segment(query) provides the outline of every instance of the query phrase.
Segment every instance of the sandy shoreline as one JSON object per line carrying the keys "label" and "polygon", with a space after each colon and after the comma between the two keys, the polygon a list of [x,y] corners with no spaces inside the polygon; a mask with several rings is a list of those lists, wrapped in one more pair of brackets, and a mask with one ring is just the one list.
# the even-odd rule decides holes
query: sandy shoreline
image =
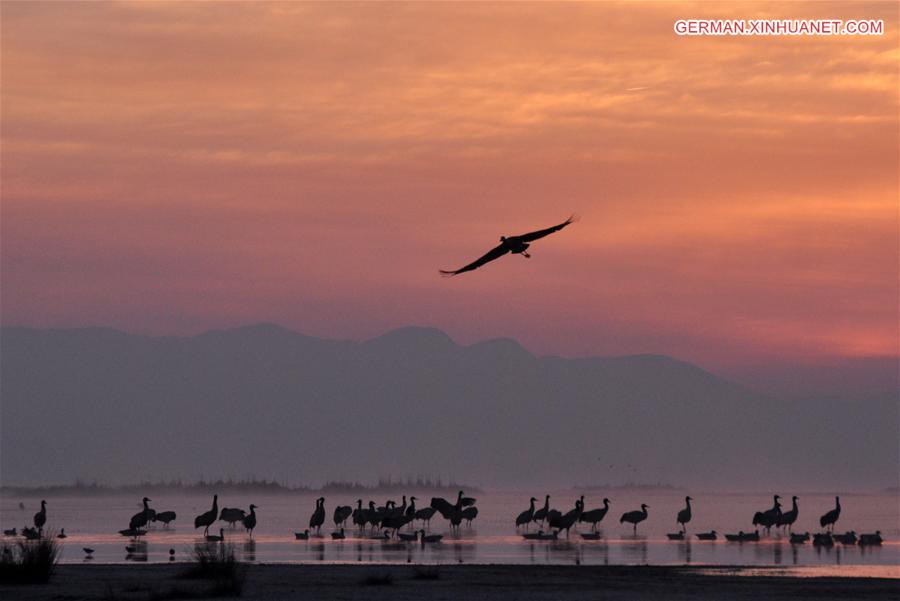
{"label": "sandy shoreline", "polygon": [[[594,599],[627,600],[650,599],[791,599],[802,597],[821,599],[899,599],[898,581],[890,579],[833,577],[803,578],[788,576],[736,576],[725,573],[710,575],[697,568],[645,566],[592,566],[450,565],[434,568],[400,565],[273,565],[248,565],[242,598],[254,600],[297,598],[310,599],[521,599]],[[48,585],[0,586],[0,598],[28,601],[91,599],[149,600],[197,598],[209,596],[210,581],[179,578],[189,564],[145,565],[95,565],[61,565]],[[377,582],[390,574],[390,583]]]}

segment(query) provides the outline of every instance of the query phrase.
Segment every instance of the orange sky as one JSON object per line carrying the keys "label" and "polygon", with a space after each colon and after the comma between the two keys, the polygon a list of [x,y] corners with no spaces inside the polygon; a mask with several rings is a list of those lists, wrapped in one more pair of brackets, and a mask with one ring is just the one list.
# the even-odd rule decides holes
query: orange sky
{"label": "orange sky", "polygon": [[[403,324],[439,326],[461,342],[508,335],[538,354],[666,353],[713,367],[753,361],[898,354],[898,9],[896,3],[570,4],[2,3],[2,323],[41,326],[110,325],[137,333],[181,334],[260,321],[274,321],[313,335],[361,339]],[[886,34],[878,37],[686,38],[673,34],[674,19],[699,17],[884,18]],[[532,260],[510,256],[470,274],[442,280],[436,269],[460,267],[490,248],[499,237],[557,223],[575,211],[582,222],[534,245]]]}

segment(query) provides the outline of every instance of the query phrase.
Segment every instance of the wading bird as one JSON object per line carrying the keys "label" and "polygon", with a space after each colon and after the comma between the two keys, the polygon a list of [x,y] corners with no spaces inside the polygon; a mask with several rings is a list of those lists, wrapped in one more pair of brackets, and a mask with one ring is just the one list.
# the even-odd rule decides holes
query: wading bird
{"label": "wading bird", "polygon": [[686,532],[686,523],[690,522],[692,515],[690,503],[692,499],[690,496],[686,496],[685,499],[686,504],[686,508],[682,510],[678,513],[676,521],[680,524],[682,528],[682,532]]}
{"label": "wading bird", "polygon": [[793,495],[792,500],[792,509],[789,511],[781,513],[776,522],[776,527],[782,527],[787,526],[787,530],[790,532],[792,526],[798,516],[799,511],[797,502],[799,497]]}
{"label": "wading bird", "polygon": [[822,516],[821,515],[820,522],[821,527],[825,528],[829,527],[833,531],[834,525],[839,518],[840,517],[841,509],[839,497],[835,496],[836,507]]}
{"label": "wading bird", "polygon": [[780,496],[778,495],[773,496],[774,503],[771,509],[761,512],[756,512],[751,523],[755,526],[763,526],[766,530],[768,532],[772,526],[776,524],[781,514]]}
{"label": "wading bird", "polygon": [[309,528],[316,528],[318,534],[321,527],[324,523],[325,517],[324,497],[320,497],[316,502],[316,507],[310,519],[309,524]]}
{"label": "wading bird", "polygon": [[516,527],[517,531],[520,525],[525,525],[527,531],[527,526],[533,519],[534,515],[536,498],[532,497],[530,499],[530,508],[520,513],[515,520]]}
{"label": "wading bird", "polygon": [[603,498],[604,507],[584,512],[580,517],[580,521],[591,524],[591,529],[596,530],[598,523],[602,521],[607,513],[609,508],[609,498]]}
{"label": "wading bird", "polygon": [[476,269],[508,253],[519,254],[530,259],[530,255],[527,250],[532,242],[564,228],[575,220],[577,216],[573,215],[564,222],[552,227],[516,236],[500,236],[500,244],[475,261],[457,270],[439,270],[443,276],[452,276]]}
{"label": "wading bird", "polygon": [[144,497],[142,501],[143,505],[143,510],[140,512],[132,516],[129,523],[129,528],[132,530],[138,530],[144,528],[150,520],[150,509],[148,504],[151,499]]}
{"label": "wading bird", "polygon": [[647,519],[648,515],[647,511],[648,507],[646,504],[642,504],[641,509],[628,512],[623,514],[620,519],[620,523],[628,522],[632,524],[634,534],[636,534],[636,528],[638,523]]}
{"label": "wading bird", "polygon": [[44,525],[45,525],[47,517],[46,512],[46,501],[42,499],[41,504],[41,509],[34,515],[33,520],[34,525],[40,533]]}
{"label": "wading bird", "polygon": [[350,506],[337,506],[334,511],[333,516],[333,521],[336,528],[340,526],[343,527],[347,519],[351,516],[353,512],[353,508]]}
{"label": "wading bird", "polygon": [[234,528],[235,524],[242,521],[246,515],[245,511],[239,508],[233,508],[223,507],[219,516],[219,520],[228,522],[231,528]]}
{"label": "wading bird", "polygon": [[157,512],[153,518],[153,522],[158,521],[163,522],[165,528],[168,526],[170,522],[176,520],[176,513],[173,511],[165,511],[161,512]]}
{"label": "wading bird", "polygon": [[567,539],[569,536],[569,530],[578,521],[582,514],[584,505],[582,496],[580,499],[576,500],[574,509],[562,515],[555,515],[548,520],[548,525],[553,528],[558,532],[566,530]]}
{"label": "wading bird", "polygon": [[543,524],[547,517],[547,515],[550,510],[549,501],[551,495],[546,495],[545,502],[543,508],[539,509],[534,512],[533,519],[534,522],[540,522]]}
{"label": "wading bird", "polygon": [[242,522],[244,527],[249,534],[250,538],[252,538],[252,532],[256,525],[257,521],[255,510],[258,507],[253,504],[249,506],[250,513],[243,518]]}
{"label": "wading bird", "polygon": [[217,495],[214,495],[213,502],[211,510],[200,515],[195,518],[195,529],[204,526],[204,535],[208,535],[208,528],[217,520],[218,514]]}

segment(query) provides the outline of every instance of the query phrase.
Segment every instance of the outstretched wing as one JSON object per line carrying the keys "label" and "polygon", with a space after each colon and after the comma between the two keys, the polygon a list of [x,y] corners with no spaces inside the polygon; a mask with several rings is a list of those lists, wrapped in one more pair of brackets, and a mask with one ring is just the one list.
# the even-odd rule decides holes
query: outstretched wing
{"label": "outstretched wing", "polygon": [[485,264],[500,257],[510,251],[504,244],[501,244],[496,247],[475,261],[455,271],[440,270],[440,273],[445,276],[451,276],[476,269]]}
{"label": "outstretched wing", "polygon": [[574,222],[577,218],[574,214],[564,222],[555,226],[541,230],[524,234],[516,237],[525,242],[530,242],[541,238],[558,231],[570,224]]}

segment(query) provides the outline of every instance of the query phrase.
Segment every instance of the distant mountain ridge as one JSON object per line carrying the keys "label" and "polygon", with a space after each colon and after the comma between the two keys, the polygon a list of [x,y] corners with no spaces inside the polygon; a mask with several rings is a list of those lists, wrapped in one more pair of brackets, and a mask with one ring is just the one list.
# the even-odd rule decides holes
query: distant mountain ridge
{"label": "distant mountain ridge", "polygon": [[401,477],[429,474],[490,486],[636,480],[714,487],[750,483],[880,488],[895,483],[898,470],[897,395],[784,402],[737,385],[689,363],[661,355],[589,358],[536,357],[512,339],[494,339],[462,347],[436,328],[406,327],[363,342],[328,340],[304,335],[273,324],[259,324],[186,337],[147,337],[105,328],[55,330],[9,327],[0,328],[0,473],[4,485],[32,485],[96,479],[109,482],[250,476],[314,484],[333,480],[366,481],[389,473]]}

